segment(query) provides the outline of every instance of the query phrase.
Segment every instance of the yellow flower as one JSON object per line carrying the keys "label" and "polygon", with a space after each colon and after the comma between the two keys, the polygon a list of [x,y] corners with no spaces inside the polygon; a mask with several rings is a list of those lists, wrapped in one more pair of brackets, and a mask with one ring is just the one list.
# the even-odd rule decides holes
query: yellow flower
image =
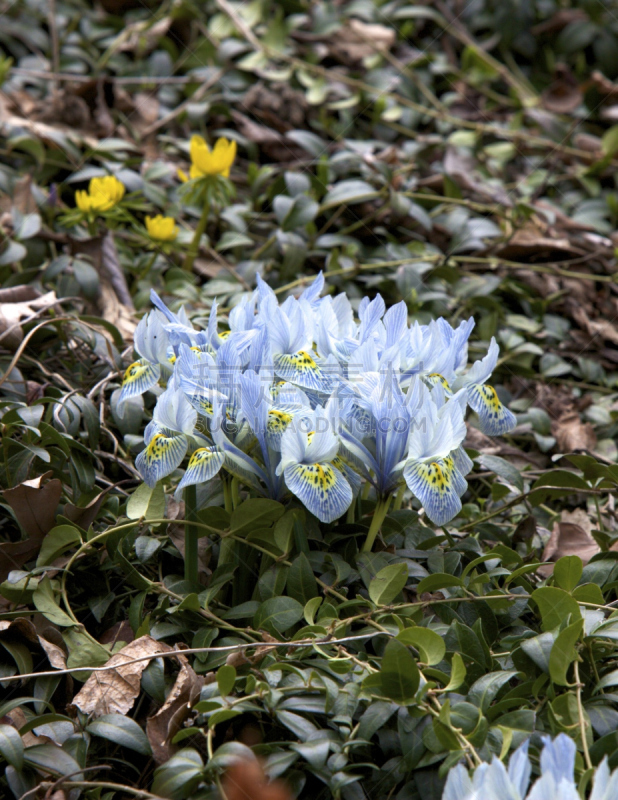
{"label": "yellow flower", "polygon": [[161,215],[153,217],[145,216],[145,224],[150,238],[164,242],[171,242],[175,240],[180,229],[175,225],[175,220],[171,217],[165,217]]}
{"label": "yellow flower", "polygon": [[75,196],[76,205],[82,212],[103,212],[111,210],[117,203],[121,201],[125,193],[125,187],[115,176],[93,177],[90,182],[88,192],[81,190],[76,191]]}
{"label": "yellow flower", "polygon": [[[189,176],[192,179],[218,175],[229,177],[231,167],[236,155],[237,143],[220,137],[212,150],[201,136],[193,135],[190,142],[190,150],[191,166]],[[187,176],[182,170],[178,170],[179,177],[184,181],[188,180]]]}

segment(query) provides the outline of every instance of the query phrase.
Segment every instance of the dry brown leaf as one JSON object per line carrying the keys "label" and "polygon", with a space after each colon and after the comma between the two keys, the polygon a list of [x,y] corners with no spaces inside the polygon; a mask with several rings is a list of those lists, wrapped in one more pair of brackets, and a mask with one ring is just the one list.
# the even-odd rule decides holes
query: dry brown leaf
{"label": "dry brown leaf", "polygon": [[85,145],[94,150],[98,149],[99,143],[98,138],[82,134],[78,129],[67,124],[58,124],[50,125],[43,122],[35,121],[32,116],[35,104],[31,104],[30,108],[20,108],[20,114],[13,113],[14,104],[12,100],[16,99],[0,91],[0,133],[7,138],[11,133],[26,130],[49,145],[53,148],[57,147],[58,133],[62,134],[70,141],[79,146]]}
{"label": "dry brown leaf", "polygon": [[391,28],[376,24],[368,24],[356,19],[350,19],[347,24],[337,31],[331,38],[329,48],[331,55],[347,64],[354,65],[378,51],[390,50],[395,43],[396,35],[395,31]]}
{"label": "dry brown leaf", "polygon": [[222,786],[224,796],[229,800],[292,800],[292,794],[286,785],[282,781],[276,780],[269,783],[258,760],[244,759],[238,761],[230,766],[223,777]]}
{"label": "dry brown leaf", "polygon": [[[22,320],[27,320],[40,311],[53,307],[58,301],[55,292],[51,291],[41,296],[36,296],[20,301],[0,301],[0,340],[4,347],[13,350],[17,348],[23,339],[23,331],[20,324]],[[30,287],[22,287],[26,289]]]}
{"label": "dry brown leaf", "polygon": [[181,729],[182,724],[189,714],[193,705],[199,696],[201,689],[204,684],[204,677],[197,675],[184,656],[177,656],[181,666],[175,682],[164,704],[155,715],[147,720],[146,731],[153,753],[154,760],[159,764],[163,763],[168,760],[175,749],[171,742],[176,733]]}
{"label": "dry brown leaf", "polygon": [[590,423],[583,423],[577,411],[574,410],[562,415],[558,420],[552,421],[551,428],[552,435],[556,438],[556,445],[559,452],[566,453],[574,452],[580,450],[593,450],[596,444],[597,440],[593,427]]}
{"label": "dry brown leaf", "polygon": [[44,537],[54,525],[57,508],[62,492],[61,480],[53,479],[43,485],[43,481],[53,473],[49,472],[39,477],[22,483],[11,489],[3,490],[3,498],[11,507],[19,524],[27,537],[24,541],[0,543],[0,582],[5,580],[11,571],[19,568],[37,554]]}
{"label": "dry brown leaf", "polygon": [[64,507],[64,514],[68,519],[87,531],[90,526],[95,519],[101,506],[107,497],[108,490],[104,490],[89,503],[83,507],[79,507],[71,503],[67,503]]}
{"label": "dry brown leaf", "polygon": [[577,81],[565,64],[557,64],[555,72],[554,80],[551,84],[541,95],[541,100],[544,107],[551,112],[559,114],[567,114],[572,112],[582,103],[583,95]]}
{"label": "dry brown leaf", "polygon": [[129,660],[169,652],[172,648],[145,635],[127,645],[114,655],[105,665],[109,670],[93,672],[73,700],[73,705],[86,714],[91,714],[95,717],[113,713],[126,714],[132,707],[140,691],[140,681],[143,672],[150,662],[145,660],[123,666]]}
{"label": "dry brown leaf", "polygon": [[[563,511],[561,515],[561,520],[555,523],[550,537],[544,549],[542,560],[546,562],[554,562],[564,556],[575,555],[579,556],[585,565],[596,554],[601,550],[592,535],[592,523],[584,509],[577,509],[573,512]],[[553,573],[553,563],[542,566],[537,570],[544,578]]]}
{"label": "dry brown leaf", "polygon": [[572,309],[570,309],[577,323],[592,337],[599,336],[601,339],[606,340],[618,345],[618,328],[616,324],[606,319],[591,320],[583,306],[574,302]]}
{"label": "dry brown leaf", "polygon": [[165,36],[169,29],[173,19],[169,15],[153,23],[149,20],[133,22],[125,27],[112,47],[121,52],[136,52],[142,57],[155,49],[161,38]]}
{"label": "dry brown leaf", "polygon": [[448,147],[444,159],[444,172],[462,188],[472,192],[481,197],[508,207],[512,206],[513,202],[504,188],[500,186],[491,184],[482,179],[476,168],[476,163],[472,155],[460,148]]}
{"label": "dry brown leaf", "polygon": [[[210,560],[211,548],[211,541],[206,537],[200,537],[198,540],[198,575],[208,576],[212,573],[208,566]],[[169,537],[184,559],[185,553],[185,530],[184,526],[169,524],[167,531]]]}
{"label": "dry brown leaf", "polygon": [[[62,648],[50,641],[39,633],[32,621],[23,617],[19,617],[13,621],[4,620],[0,621],[0,633],[12,635],[17,638],[25,639],[34,644],[38,644],[43,650],[47,656],[51,666],[57,669],[66,669],[66,653]],[[57,629],[51,628],[47,624],[46,629],[57,633]]]}

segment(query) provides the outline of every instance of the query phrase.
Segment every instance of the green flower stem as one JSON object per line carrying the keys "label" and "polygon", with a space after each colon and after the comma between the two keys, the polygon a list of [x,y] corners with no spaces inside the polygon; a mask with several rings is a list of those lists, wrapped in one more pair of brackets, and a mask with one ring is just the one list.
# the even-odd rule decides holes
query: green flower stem
{"label": "green flower stem", "polygon": [[[199,531],[194,525],[188,524],[185,528],[185,580],[193,584],[198,584],[198,547]],[[185,517],[189,523],[195,522],[197,515],[197,498],[196,485],[194,484],[186,487],[184,491],[185,507]]]}
{"label": "green flower stem", "polygon": [[183,264],[183,269],[190,272],[192,270],[194,262],[198,254],[201,238],[205,231],[210,210],[210,203],[205,201],[203,208],[202,213],[195,231],[193,239],[187,251]]}
{"label": "green flower stem", "polygon": [[400,487],[395,497],[394,505],[393,506],[393,510],[396,511],[400,510],[402,506],[404,494],[405,494],[406,485],[404,482]]}
{"label": "green flower stem", "polygon": [[239,481],[237,477],[232,477],[231,486],[231,498],[232,508],[235,510],[240,503],[240,486]]}
{"label": "green flower stem", "polygon": [[391,498],[390,495],[385,498],[381,498],[378,502],[375,508],[373,518],[365,541],[360,552],[371,552],[374,543],[378,533],[387,514],[389,507]]}
{"label": "green flower stem", "polygon": [[224,477],[222,477],[223,490],[224,498],[224,506],[227,513],[231,514],[233,510],[233,506],[231,486],[229,481]]}

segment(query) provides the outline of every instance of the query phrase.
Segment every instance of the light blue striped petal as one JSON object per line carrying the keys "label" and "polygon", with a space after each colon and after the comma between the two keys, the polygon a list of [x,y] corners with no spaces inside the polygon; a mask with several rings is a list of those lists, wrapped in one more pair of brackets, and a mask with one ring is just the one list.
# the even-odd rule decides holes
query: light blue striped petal
{"label": "light blue striped petal", "polygon": [[452,485],[460,498],[466,491],[468,487],[467,481],[456,466],[454,458],[450,455],[437,462],[443,469],[447,481],[453,484]]}
{"label": "light blue striped petal", "polygon": [[469,474],[473,467],[473,462],[468,455],[462,445],[461,445],[453,451],[451,455],[457,468],[464,477]]}
{"label": "light blue striped petal", "polygon": [[513,429],[516,425],[516,416],[501,403],[494,388],[488,385],[476,384],[469,387],[468,392],[468,403],[477,414],[479,418],[480,428],[483,433],[490,436],[496,436],[501,435]]}
{"label": "light blue striped petal", "polygon": [[281,440],[284,432],[295,417],[292,412],[283,408],[272,408],[268,410],[266,429],[266,442],[268,447],[279,452],[281,451]]}
{"label": "light blue striped petal", "polygon": [[353,493],[350,485],[341,472],[329,463],[316,464],[291,464],[284,471],[285,483],[292,493],[298,497],[308,510],[323,522],[328,523],[340,517],[351,505],[353,498]]}
{"label": "light blue striped petal", "polygon": [[450,386],[447,380],[442,374],[438,373],[429,373],[424,379],[427,384],[432,388],[436,386],[436,385],[440,385],[444,391],[445,395],[449,397],[453,394]]}
{"label": "light blue striped petal", "polygon": [[142,394],[149,389],[156,385],[160,378],[161,371],[159,364],[154,364],[144,359],[139,359],[128,367],[124,374],[119,401],[120,405],[128,399]]}
{"label": "light blue striped petal", "polygon": [[217,447],[203,447],[195,450],[191,456],[185,473],[181,481],[178,486],[178,491],[189,485],[205,483],[213,478],[219,471],[224,463],[225,457],[223,452]]}
{"label": "light blue striped petal", "polygon": [[411,460],[406,463],[403,472],[407,485],[421,503],[427,515],[432,522],[439,526],[446,524],[458,514],[462,507],[459,496],[453,483],[444,469],[437,461],[426,463]]}
{"label": "light blue striped petal", "polygon": [[261,490],[259,481],[268,483],[267,476],[263,469],[250,457],[228,439],[220,428],[216,428],[211,432],[216,445],[223,451],[225,456],[224,465],[225,469],[233,475],[243,481]]}
{"label": "light blue striped petal", "polygon": [[331,464],[342,473],[350,485],[354,497],[356,497],[360,490],[362,482],[361,476],[338,455],[333,458]]}
{"label": "light blue striped petal", "polygon": [[321,392],[328,392],[333,381],[324,374],[320,367],[311,354],[302,350],[293,354],[280,354],[274,357],[274,366],[275,374],[282,379],[297,385],[305,389]]}
{"label": "light blue striped petal", "polygon": [[168,436],[163,433],[156,433],[150,440],[149,444],[140,452],[136,459],[136,466],[147,485],[153,488],[159,480],[173,472],[181,463],[186,453],[188,445],[188,440],[183,434],[172,436]]}

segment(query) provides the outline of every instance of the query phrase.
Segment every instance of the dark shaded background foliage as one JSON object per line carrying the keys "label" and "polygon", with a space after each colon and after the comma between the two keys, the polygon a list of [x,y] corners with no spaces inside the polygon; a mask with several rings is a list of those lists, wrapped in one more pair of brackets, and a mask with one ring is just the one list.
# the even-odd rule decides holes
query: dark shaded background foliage
{"label": "dark shaded background foliage", "polygon": [[[581,786],[605,753],[618,766],[616,639],[616,439],[618,342],[615,245],[618,132],[618,16],[613,5],[596,2],[266,2],[18,2],[1,5],[0,184],[0,371],[2,446],[0,665],[3,678],[42,670],[98,666],[127,643],[146,656],[180,644],[194,648],[259,643],[248,649],[152,659],[124,707],[111,704],[109,687],[77,700],[89,670],[3,683],[0,753],[8,763],[3,785],[17,797],[39,785],[39,796],[120,797],[110,781],[173,798],[217,796],[219,776],[234,756],[252,750],[301,797],[438,800],[447,766],[504,755],[529,735],[536,755],[540,733],[566,731],[577,740]],[[304,284],[321,268],[333,290],[405,301],[416,319],[476,317],[473,358],[493,334],[500,341],[499,391],[519,415],[519,427],[502,441],[490,441],[471,425],[467,445],[476,462],[463,512],[445,532],[424,526],[412,504],[388,516],[377,553],[358,555],[372,509],[371,498],[359,504],[354,522],[322,527],[296,510],[246,497],[231,517],[221,510],[219,486],[203,488],[201,586],[182,581],[182,507],[161,491],[132,493],[140,482],[132,463],[154,398],[118,417],[116,399],[137,309],[146,309],[151,286],[203,322],[215,297],[228,310],[261,271],[282,295]],[[200,211],[180,205],[175,168],[186,164],[188,137],[195,132],[236,138],[240,154],[232,174],[237,198],[208,228],[209,244],[188,275],[176,254],[147,250],[130,228],[92,239],[60,225],[59,214],[91,176],[111,172],[146,199],[148,208],[180,219],[185,246]],[[337,645],[269,648],[268,642],[329,635],[360,638]],[[238,540],[238,564],[217,566],[221,534]],[[429,684],[420,695],[417,662]]]}

